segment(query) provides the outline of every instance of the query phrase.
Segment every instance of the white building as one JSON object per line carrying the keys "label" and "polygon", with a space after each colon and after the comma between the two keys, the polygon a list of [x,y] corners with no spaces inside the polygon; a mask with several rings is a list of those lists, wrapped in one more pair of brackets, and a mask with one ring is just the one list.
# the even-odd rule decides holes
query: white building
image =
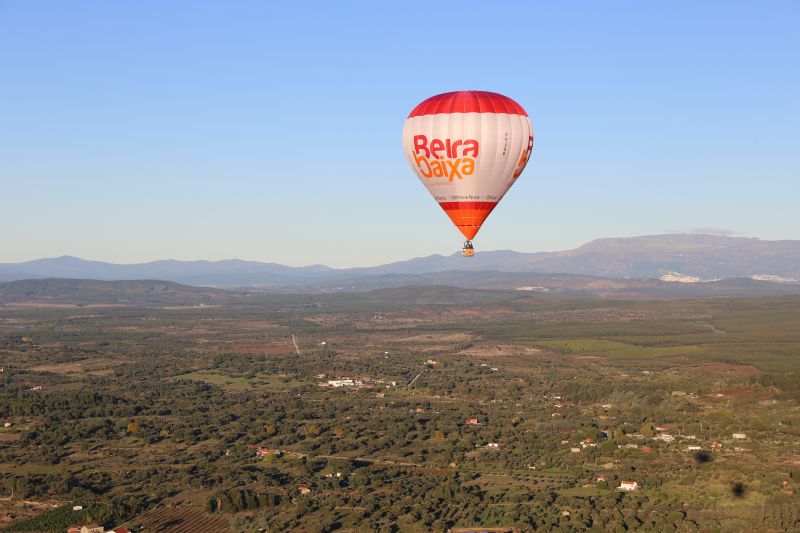
{"label": "white building", "polygon": [[360,386],[364,383],[360,380],[356,380],[349,378],[340,378],[342,379],[330,380],[328,381],[328,385],[334,387],[349,387]]}
{"label": "white building", "polygon": [[624,491],[635,491],[639,489],[639,484],[635,481],[622,481],[619,487],[619,490]]}

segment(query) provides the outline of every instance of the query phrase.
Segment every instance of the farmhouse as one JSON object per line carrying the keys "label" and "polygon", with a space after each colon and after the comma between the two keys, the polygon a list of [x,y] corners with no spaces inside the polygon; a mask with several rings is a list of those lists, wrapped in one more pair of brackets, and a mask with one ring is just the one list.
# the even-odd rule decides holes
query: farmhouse
{"label": "farmhouse", "polygon": [[[272,449],[268,448],[258,445],[251,445],[247,445],[247,449],[254,450],[257,457],[262,458],[272,456],[279,457],[284,453],[278,449]],[[229,451],[230,450],[226,451],[226,455],[229,455]]]}
{"label": "farmhouse", "polygon": [[747,438],[745,433],[733,433],[732,436],[733,439],[738,440],[743,440]]}
{"label": "farmhouse", "polygon": [[619,490],[624,491],[635,491],[639,489],[639,484],[635,481],[622,481],[619,487]]}
{"label": "farmhouse", "polygon": [[479,423],[477,418],[471,418],[466,420],[466,424],[469,425],[478,425]]}
{"label": "farmhouse", "polygon": [[672,435],[664,433],[662,433],[657,435],[652,439],[654,440],[658,440],[662,441],[666,443],[670,443],[674,442],[675,438]]}
{"label": "farmhouse", "polygon": [[277,449],[264,448],[260,446],[256,448],[256,457],[263,458],[272,456],[276,457],[280,457],[282,454],[281,450]]}
{"label": "farmhouse", "polygon": [[350,378],[341,378],[343,379],[328,380],[328,385],[336,388],[343,387],[352,387],[358,385],[356,383],[361,384]]}
{"label": "farmhouse", "polygon": [[305,495],[311,493],[311,489],[305,485],[299,485],[298,488],[300,494]]}

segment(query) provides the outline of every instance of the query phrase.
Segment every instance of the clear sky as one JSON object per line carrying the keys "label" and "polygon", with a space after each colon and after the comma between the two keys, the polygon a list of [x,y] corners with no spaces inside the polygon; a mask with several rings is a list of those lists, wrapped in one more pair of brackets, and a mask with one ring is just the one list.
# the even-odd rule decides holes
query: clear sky
{"label": "clear sky", "polygon": [[767,239],[800,239],[800,1],[459,2],[72,1],[0,0],[0,263],[66,254],[118,263],[159,259],[247,259],[291,264],[369,265],[458,250],[463,239],[407,166],[400,144],[403,119],[418,102],[437,93],[465,89],[494,90],[514,98],[530,112],[536,137],[534,155],[525,172],[476,237],[476,249],[554,250],[571,248],[596,238],[711,229]]}

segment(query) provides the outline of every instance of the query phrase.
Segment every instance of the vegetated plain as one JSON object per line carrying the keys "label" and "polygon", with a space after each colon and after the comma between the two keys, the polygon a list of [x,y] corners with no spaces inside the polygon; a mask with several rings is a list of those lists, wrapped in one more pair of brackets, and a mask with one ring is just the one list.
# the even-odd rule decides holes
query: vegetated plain
{"label": "vegetated plain", "polygon": [[[800,297],[714,299],[626,300],[435,287],[412,287],[347,294],[264,295],[187,290],[172,284],[153,290],[135,284],[128,301],[115,301],[51,294],[46,298],[15,296],[0,307],[0,421],[10,426],[0,428],[0,518],[9,531],[62,531],[70,523],[95,521],[108,525],[163,527],[159,520],[188,520],[210,530],[229,525],[231,531],[442,531],[455,527],[488,526],[550,531],[786,531],[800,528]],[[622,481],[636,482],[637,491],[619,491]]]}

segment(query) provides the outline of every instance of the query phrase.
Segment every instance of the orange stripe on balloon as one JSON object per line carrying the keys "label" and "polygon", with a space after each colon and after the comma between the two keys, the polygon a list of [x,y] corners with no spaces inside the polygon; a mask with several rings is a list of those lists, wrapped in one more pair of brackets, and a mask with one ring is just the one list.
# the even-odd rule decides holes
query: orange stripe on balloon
{"label": "orange stripe on balloon", "polygon": [[486,219],[497,204],[496,202],[440,202],[439,204],[445,211],[464,236],[469,240],[473,239],[480,229],[482,224]]}

